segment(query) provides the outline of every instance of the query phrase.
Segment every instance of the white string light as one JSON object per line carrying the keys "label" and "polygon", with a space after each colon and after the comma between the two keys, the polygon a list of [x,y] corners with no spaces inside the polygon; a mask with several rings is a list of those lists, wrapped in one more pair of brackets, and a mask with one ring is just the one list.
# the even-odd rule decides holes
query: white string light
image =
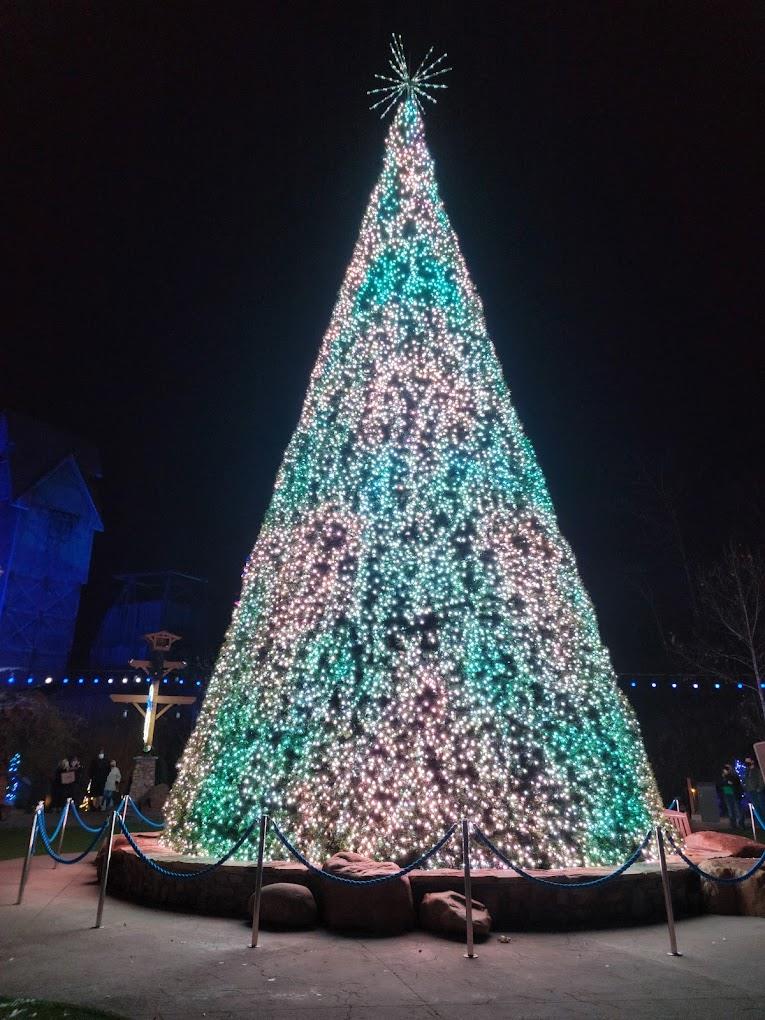
{"label": "white string light", "polygon": [[398,101],[405,97],[411,97],[420,110],[424,114],[423,99],[435,104],[437,100],[432,93],[436,90],[448,88],[446,84],[436,80],[453,68],[440,66],[446,58],[446,53],[431,61],[434,47],[430,47],[414,73],[410,73],[404,50],[402,37],[393,34],[390,42],[391,56],[389,63],[393,75],[375,74],[375,78],[388,84],[367,91],[367,95],[380,97],[370,107],[370,111],[384,107],[380,115],[382,120]]}
{"label": "white string light", "polygon": [[[167,840],[176,850],[219,856],[263,803],[283,821],[301,850],[318,860],[341,848],[395,860],[434,844],[453,821],[466,814],[523,866],[621,863],[663,811],[633,711],[620,690],[571,550],[559,530],[543,474],[513,407],[476,292],[438,192],[418,101],[441,64],[429,55],[410,76],[399,40],[394,41],[387,103],[401,99],[387,135],[383,166],[315,366],[298,426],[285,455],[259,538],[244,572],[242,592],[167,806]],[[457,847],[448,846],[439,862],[457,864]]]}

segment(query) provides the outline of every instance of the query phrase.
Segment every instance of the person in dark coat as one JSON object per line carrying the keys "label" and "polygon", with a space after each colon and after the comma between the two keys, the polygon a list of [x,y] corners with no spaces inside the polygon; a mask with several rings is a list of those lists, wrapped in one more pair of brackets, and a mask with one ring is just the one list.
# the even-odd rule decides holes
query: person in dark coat
{"label": "person in dark coat", "polygon": [[68,759],[63,759],[58,765],[55,771],[52,782],[52,809],[62,811],[68,795],[68,790],[61,778],[70,775],[70,768]]}
{"label": "person in dark coat", "polygon": [[70,769],[74,774],[74,778],[69,793],[76,806],[79,806],[82,800],[83,790],[83,767],[78,757],[74,756],[70,758]]}
{"label": "person in dark coat", "polygon": [[90,787],[89,792],[89,796],[94,803],[93,806],[98,809],[102,806],[104,790],[104,785],[110,769],[109,763],[102,748],[91,762],[89,772]]}
{"label": "person in dark coat", "polygon": [[720,788],[730,822],[731,828],[741,828],[743,824],[741,807],[742,785],[738,775],[730,764],[724,764],[720,782]]}

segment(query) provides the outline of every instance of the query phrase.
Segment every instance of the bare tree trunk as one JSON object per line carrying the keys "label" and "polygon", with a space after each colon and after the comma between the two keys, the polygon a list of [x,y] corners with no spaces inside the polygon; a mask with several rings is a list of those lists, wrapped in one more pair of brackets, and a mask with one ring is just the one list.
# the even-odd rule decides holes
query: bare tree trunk
{"label": "bare tree trunk", "polygon": [[765,690],[764,692],[757,657],[753,649],[752,654],[752,660],[754,679],[759,700],[760,707],[763,718],[763,722],[765,722]]}

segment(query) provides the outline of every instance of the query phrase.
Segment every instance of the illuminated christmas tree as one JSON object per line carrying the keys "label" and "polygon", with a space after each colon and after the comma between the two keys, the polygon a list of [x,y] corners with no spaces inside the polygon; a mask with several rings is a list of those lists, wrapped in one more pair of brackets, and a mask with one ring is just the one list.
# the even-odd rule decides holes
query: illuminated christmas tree
{"label": "illuminated christmas tree", "polygon": [[[438,192],[419,107],[428,83],[402,70],[394,53],[396,79],[382,97],[398,104],[387,137],[382,172],[364,216],[359,238],[313,372],[301,417],[278,475],[271,504],[244,574],[241,594],[168,806],[168,842],[178,850],[217,855],[227,850],[243,825],[265,804],[304,852],[318,861],[341,847],[396,860],[431,846],[463,813],[521,864],[541,866],[622,862],[662,810],[634,714],[620,691],[572,554],[559,531],[544,477],[516,416],[476,293]],[[441,864],[457,861],[457,843],[442,852]]]}

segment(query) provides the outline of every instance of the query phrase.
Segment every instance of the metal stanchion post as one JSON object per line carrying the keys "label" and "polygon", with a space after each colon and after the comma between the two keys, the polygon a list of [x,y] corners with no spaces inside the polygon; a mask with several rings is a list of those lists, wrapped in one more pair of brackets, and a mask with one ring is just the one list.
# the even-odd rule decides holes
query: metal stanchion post
{"label": "metal stanchion post", "polygon": [[667,955],[678,957],[683,954],[678,953],[669,875],[667,867],[663,835],[661,828],[658,824],[655,828],[655,836],[658,850],[665,904],[670,944],[670,951]]}
{"label": "metal stanchion post", "polygon": [[105,898],[112,852],[113,842],[118,815],[117,810],[112,810],[108,843],[104,860],[101,881],[95,928],[100,928],[102,919]]}
{"label": "metal stanchion post", "polygon": [[16,904],[21,905],[27,880],[36,841],[39,816],[39,814],[43,809],[44,805],[42,801],[38,803],[34,814],[32,823],[27,851],[23,865]]}
{"label": "metal stanchion post", "polygon": [[[71,798],[67,798],[64,809],[64,817],[61,824],[61,828],[57,851],[57,852],[61,856],[65,830],[67,824],[70,807]],[[53,870],[55,870],[58,862],[54,858],[53,863]]]}
{"label": "metal stanchion post", "polygon": [[756,841],[756,829],[754,809],[752,802],[750,801],[748,805],[749,809],[752,832],[753,841],[757,842]]}
{"label": "metal stanchion post", "polygon": [[262,890],[263,870],[264,846],[269,823],[269,814],[265,811],[260,818],[256,879],[253,903],[253,912],[252,925],[251,948],[258,948],[260,903]]}
{"label": "metal stanchion post", "polygon": [[466,958],[475,958],[474,947],[474,936],[472,912],[472,891],[470,865],[470,849],[468,825],[468,820],[463,818],[462,823],[462,847],[466,909]]}
{"label": "metal stanchion post", "polygon": [[130,799],[129,794],[126,794],[123,798],[121,814],[121,818],[123,822],[125,822]]}

